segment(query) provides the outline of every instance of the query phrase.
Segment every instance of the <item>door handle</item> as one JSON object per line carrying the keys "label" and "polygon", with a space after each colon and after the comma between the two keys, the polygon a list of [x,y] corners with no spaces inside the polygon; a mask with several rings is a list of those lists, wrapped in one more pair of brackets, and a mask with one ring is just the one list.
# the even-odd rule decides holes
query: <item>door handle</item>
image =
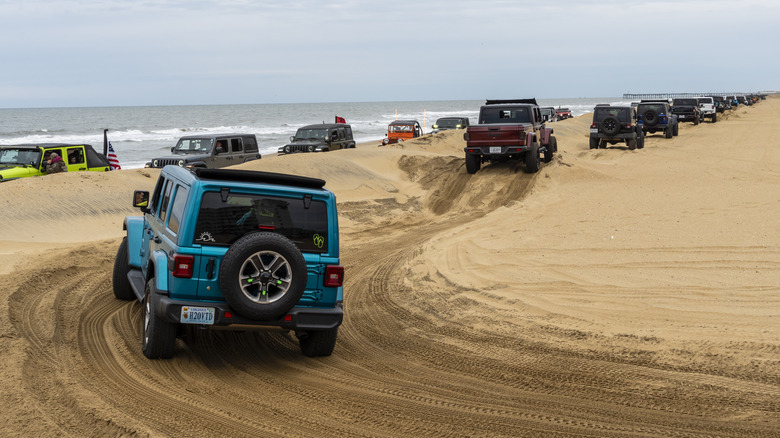
{"label": "door handle", "polygon": [[161,243],[161,240],[159,236],[155,236],[153,239],[154,242],[158,244]]}

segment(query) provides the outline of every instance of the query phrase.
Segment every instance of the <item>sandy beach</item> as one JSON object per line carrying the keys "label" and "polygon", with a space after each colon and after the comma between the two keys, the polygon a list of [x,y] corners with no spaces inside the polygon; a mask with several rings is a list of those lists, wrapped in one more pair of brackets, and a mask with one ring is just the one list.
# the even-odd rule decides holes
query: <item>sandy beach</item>
{"label": "sandy beach", "polygon": [[771,97],[751,107],[742,106],[711,123],[682,123],[677,138],[649,135],[642,151],[615,146],[600,150],[588,150],[589,114],[552,124],[560,152],[536,174],[526,174],[521,163],[491,163],[472,176],[465,172],[462,131],[448,131],[395,145],[360,144],[355,150],[267,157],[236,168],[299,174],[323,179],[338,198],[342,259],[346,269],[344,321],[333,356],[313,359],[301,356],[294,335],[276,332],[224,332],[192,330],[178,342],[173,359],[150,361],[140,351],[140,304],[115,300],[111,288],[112,267],[125,216],[140,214],[130,206],[133,189],[152,190],[159,170],[135,169],[104,173],[79,172],[0,183],[0,385],[5,408],[0,414],[1,436],[174,436],[297,437],[302,436],[445,437],[591,436],[596,437],[777,437],[780,433],[780,123],[780,98]]}

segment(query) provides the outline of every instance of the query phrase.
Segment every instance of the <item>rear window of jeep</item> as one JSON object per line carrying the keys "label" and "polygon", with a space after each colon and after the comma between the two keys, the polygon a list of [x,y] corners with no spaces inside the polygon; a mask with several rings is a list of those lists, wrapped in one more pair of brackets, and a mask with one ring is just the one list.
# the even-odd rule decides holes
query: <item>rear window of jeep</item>
{"label": "rear window of jeep", "polygon": [[275,232],[287,237],[304,252],[325,253],[328,248],[328,216],[326,203],[321,201],[247,194],[230,193],[225,200],[220,192],[205,192],[203,196],[196,225],[194,244],[221,246],[229,246],[245,234],[258,231]]}
{"label": "rear window of jeep", "polygon": [[629,117],[628,116],[628,109],[624,108],[596,108],[596,117],[597,121],[602,121],[606,118],[610,116],[618,117],[617,118],[622,121],[626,121]]}

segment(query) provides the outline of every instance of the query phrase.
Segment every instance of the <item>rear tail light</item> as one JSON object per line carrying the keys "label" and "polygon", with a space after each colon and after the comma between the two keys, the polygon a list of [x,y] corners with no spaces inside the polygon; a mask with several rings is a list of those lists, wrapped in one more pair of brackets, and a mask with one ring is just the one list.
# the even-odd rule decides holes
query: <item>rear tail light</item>
{"label": "rear tail light", "polygon": [[341,287],[343,283],[344,275],[344,268],[341,266],[335,265],[326,266],[325,272],[324,285],[326,287]]}
{"label": "rear tail light", "polygon": [[174,265],[172,275],[179,278],[191,278],[193,274],[194,257],[192,256],[181,255],[175,254],[173,260]]}
{"label": "rear tail light", "polygon": [[591,128],[597,128],[597,124],[594,122],[593,124],[592,122]]}

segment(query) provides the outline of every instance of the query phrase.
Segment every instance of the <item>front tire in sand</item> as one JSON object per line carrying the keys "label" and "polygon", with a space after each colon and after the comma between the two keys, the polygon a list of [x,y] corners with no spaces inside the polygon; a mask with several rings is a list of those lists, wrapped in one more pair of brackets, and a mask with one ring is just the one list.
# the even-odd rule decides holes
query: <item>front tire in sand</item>
{"label": "front tire in sand", "polygon": [[136,298],[129,281],[127,275],[130,269],[128,261],[128,250],[127,237],[124,237],[118,249],[115,259],[113,270],[112,286],[114,294],[117,299],[128,301],[133,300]]}
{"label": "front tire in sand", "polygon": [[529,150],[525,152],[524,158],[526,170],[529,173],[535,173],[539,171],[541,164],[539,154],[539,148],[538,143],[534,142],[531,146]]}
{"label": "front tire in sand", "polygon": [[303,294],[308,276],[306,262],[300,250],[287,238],[279,234],[267,232],[258,232],[244,235],[229,248],[224,257],[219,272],[219,283],[223,296],[233,310],[245,317],[256,320],[264,320],[280,318],[288,312],[300,299]]}
{"label": "front tire in sand", "polygon": [[166,359],[172,357],[174,352],[176,339],[176,324],[164,320],[157,315],[154,310],[154,297],[157,294],[154,277],[147,282],[145,293],[145,297],[142,303],[142,351],[145,356],[150,359]]}
{"label": "front tire in sand", "polygon": [[557,139],[552,135],[549,139],[544,156],[544,163],[548,163],[552,161],[554,153],[557,152]]}

